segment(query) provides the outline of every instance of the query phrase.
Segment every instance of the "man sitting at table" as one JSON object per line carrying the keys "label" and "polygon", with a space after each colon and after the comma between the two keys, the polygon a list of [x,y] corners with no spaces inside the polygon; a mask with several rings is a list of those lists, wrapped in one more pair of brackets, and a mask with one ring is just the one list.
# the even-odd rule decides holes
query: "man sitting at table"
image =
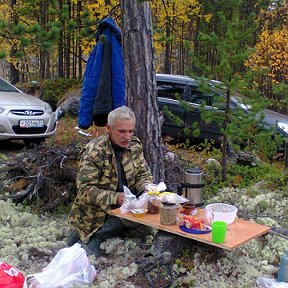
{"label": "man sitting at table", "polygon": [[136,120],[134,112],[128,107],[122,106],[110,112],[108,116],[107,133],[91,141],[83,150],[80,160],[77,178],[77,186],[78,192],[69,216],[69,222],[73,228],[67,243],[69,247],[77,242],[81,244],[88,254],[98,257],[100,254],[100,244],[108,238],[117,236],[127,228],[133,228],[144,231],[146,226],[137,224],[133,222],[106,214],[108,210],[117,208],[121,206],[124,200],[123,186],[127,186],[134,195],[138,196],[142,194],[146,185],[152,183],[152,175],[143,154],[142,146],[140,140],[133,135]]}

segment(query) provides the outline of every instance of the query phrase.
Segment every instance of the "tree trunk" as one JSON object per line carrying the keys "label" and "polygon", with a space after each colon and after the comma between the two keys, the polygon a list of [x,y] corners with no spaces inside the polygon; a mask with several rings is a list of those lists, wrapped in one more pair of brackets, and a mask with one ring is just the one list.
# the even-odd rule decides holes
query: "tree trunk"
{"label": "tree trunk", "polygon": [[[65,51],[65,71],[66,69],[65,76],[66,78],[70,78],[70,67],[71,61],[70,57],[71,45],[71,34],[69,30],[67,29]],[[71,18],[71,1],[69,0],[67,2],[69,14],[69,21]]]}
{"label": "tree trunk", "polygon": [[164,72],[167,74],[171,74],[171,42],[167,40],[171,35],[171,29],[170,25],[171,25],[170,17],[168,16],[167,15],[166,34],[165,52],[164,68]]}
{"label": "tree trunk", "polygon": [[[10,72],[9,81],[14,85],[20,81],[20,75],[19,70],[18,70],[13,62],[10,62]],[[15,59],[17,50],[14,47],[17,45],[12,45],[10,49],[10,57],[11,59]]]}
{"label": "tree trunk", "polygon": [[[40,61],[39,76],[41,80],[45,79],[48,73],[47,74],[47,69],[50,69],[50,65],[49,60],[47,64],[47,57],[49,52],[40,45],[40,54],[39,52],[40,57]],[[49,2],[46,0],[41,0],[40,7],[40,22],[42,29],[46,30],[46,26],[48,22],[48,16]]]}
{"label": "tree trunk", "polygon": [[[227,170],[228,144],[229,146],[228,139],[226,133],[224,133],[222,144],[222,159],[221,163],[222,167],[222,181],[225,182],[226,180],[227,174]],[[224,121],[223,130],[226,132],[229,119],[230,107],[229,105],[231,97],[230,90],[230,88],[227,89],[226,98],[225,117]]]}
{"label": "tree trunk", "polygon": [[[15,84],[19,82],[20,78],[19,71],[14,61],[11,61],[10,64],[10,73],[9,79],[12,84]],[[15,0],[10,0],[9,2],[12,12],[10,20],[12,25],[17,25],[18,23],[18,17],[14,11],[17,1]],[[12,44],[10,50],[10,58],[15,60],[17,51],[17,46],[16,44]]]}
{"label": "tree trunk", "polygon": [[[58,76],[59,78],[63,78],[64,76],[64,71],[63,54],[63,37],[64,21],[62,17],[60,16],[61,25],[61,29],[59,37],[58,46]],[[58,1],[59,13],[60,15],[63,11],[63,2],[64,1],[60,0]]]}
{"label": "tree trunk", "polygon": [[156,87],[156,82],[154,70],[153,51],[151,11],[148,2],[143,2],[132,0],[120,0],[121,6],[123,29],[123,36],[124,56],[126,87],[128,106],[134,110],[137,118],[135,130],[135,134],[139,137],[143,145],[144,155],[151,169],[155,183],[164,180],[163,147],[157,102]]}
{"label": "tree trunk", "polygon": [[[287,169],[288,171],[288,141],[286,138],[285,142],[285,146],[284,159],[284,170],[285,170]],[[288,178],[287,179],[288,181]]]}
{"label": "tree trunk", "polygon": [[[81,79],[82,79],[82,54],[81,39],[77,39],[77,45],[78,65],[78,78]],[[77,15],[77,21],[78,31],[80,34],[81,20],[82,2],[83,1],[78,1],[77,6],[78,4]]]}

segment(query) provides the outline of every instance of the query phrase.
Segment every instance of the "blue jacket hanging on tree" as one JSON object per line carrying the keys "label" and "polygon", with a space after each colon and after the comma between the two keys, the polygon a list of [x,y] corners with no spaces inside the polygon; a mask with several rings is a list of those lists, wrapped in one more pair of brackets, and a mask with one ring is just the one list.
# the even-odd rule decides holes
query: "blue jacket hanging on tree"
{"label": "blue jacket hanging on tree", "polygon": [[93,123],[98,126],[104,126],[107,122],[107,116],[109,112],[116,108],[126,104],[125,89],[125,82],[123,56],[121,42],[121,32],[115,22],[111,17],[107,17],[100,22],[96,34],[96,45],[89,56],[84,75],[80,100],[80,106],[78,116],[78,126],[81,128],[86,129],[90,127]]}

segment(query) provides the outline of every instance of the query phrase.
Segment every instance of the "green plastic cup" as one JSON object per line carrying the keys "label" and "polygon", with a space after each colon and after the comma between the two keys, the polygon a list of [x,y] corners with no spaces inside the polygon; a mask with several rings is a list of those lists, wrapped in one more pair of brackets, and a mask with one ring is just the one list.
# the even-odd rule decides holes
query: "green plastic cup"
{"label": "green plastic cup", "polygon": [[227,223],[222,221],[214,221],[212,224],[212,242],[219,244],[225,242],[226,235],[227,229]]}

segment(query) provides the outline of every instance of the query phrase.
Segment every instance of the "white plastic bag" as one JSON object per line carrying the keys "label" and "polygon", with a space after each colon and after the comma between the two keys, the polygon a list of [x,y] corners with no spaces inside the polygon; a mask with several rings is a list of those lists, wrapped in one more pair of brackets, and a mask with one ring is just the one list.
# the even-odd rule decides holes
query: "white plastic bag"
{"label": "white plastic bag", "polygon": [[146,193],[144,193],[137,199],[135,195],[131,193],[131,191],[125,186],[123,186],[124,189],[125,199],[123,203],[120,208],[121,212],[122,213],[126,213],[132,210],[137,209],[145,209],[147,208],[148,200],[148,194]]}
{"label": "white plastic bag", "polygon": [[179,204],[181,204],[189,201],[190,200],[186,198],[175,193],[171,192],[162,192],[164,193],[160,193],[159,198],[161,202],[169,202]]}
{"label": "white plastic bag", "polygon": [[125,198],[125,201],[132,201],[136,199],[136,196],[133,194],[132,193],[128,187],[124,186],[123,186]]}
{"label": "white plastic bag", "polygon": [[79,243],[73,244],[73,246],[59,250],[56,255],[48,265],[42,272],[31,275],[26,276],[23,288],[30,288],[27,282],[32,277],[35,283],[40,283],[38,284],[30,285],[34,288],[68,288],[72,287],[76,285],[85,284],[92,284],[96,276],[96,271],[94,266],[90,265],[89,260],[84,249],[83,249]]}
{"label": "white plastic bag", "polygon": [[160,182],[160,183],[156,185],[157,184],[150,184],[146,185],[146,187],[145,188],[148,193],[150,191],[154,192],[158,192],[165,191],[167,188],[166,184],[164,182]]}

